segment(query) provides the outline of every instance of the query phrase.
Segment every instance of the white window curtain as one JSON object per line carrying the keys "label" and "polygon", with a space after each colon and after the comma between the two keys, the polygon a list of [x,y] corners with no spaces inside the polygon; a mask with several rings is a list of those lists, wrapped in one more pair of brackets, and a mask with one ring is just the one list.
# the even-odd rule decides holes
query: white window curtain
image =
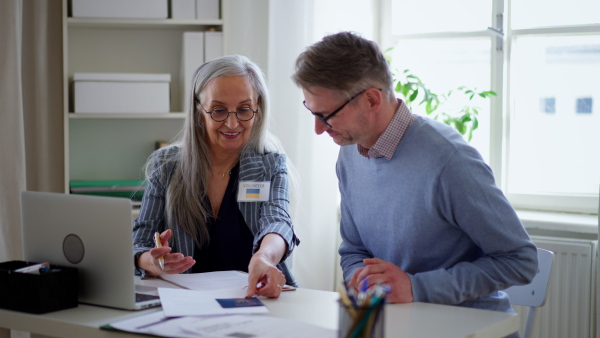
{"label": "white window curtain", "polygon": [[297,170],[300,189],[300,196],[294,205],[293,216],[297,233],[302,242],[295,252],[292,268],[300,286],[314,289],[333,290],[337,253],[336,236],[338,227],[337,212],[337,181],[335,173],[335,161],[337,157],[337,147],[329,140],[314,134],[314,119],[302,105],[303,97],[302,91],[291,80],[297,56],[309,45],[314,42],[313,1],[271,1],[269,21],[269,57],[268,66],[274,121],[272,129],[280,138]]}
{"label": "white window curtain", "polygon": [[271,95],[271,108],[273,119],[271,129],[281,140],[289,157],[297,170],[301,194],[292,211],[296,231],[302,242],[293,255],[293,271],[301,287],[333,291],[339,282],[339,265],[338,261],[339,207],[338,185],[335,168],[339,148],[328,135],[317,136],[314,131],[314,119],[302,105],[303,97],[302,92],[291,80],[297,56],[308,46],[319,40],[326,34],[347,30],[357,31],[367,38],[372,38],[373,24],[373,2],[361,0],[256,0],[251,2],[243,0],[225,1],[228,21],[224,24],[229,32],[225,48],[228,54],[236,53],[246,55],[261,66],[266,73]]}
{"label": "white window curtain", "polygon": [[336,247],[336,236],[338,224],[337,180],[335,174],[335,161],[337,157],[337,146],[323,137],[317,137],[313,130],[313,118],[302,104],[303,97],[302,92],[291,80],[297,56],[314,41],[312,23],[313,1],[297,0],[286,1],[268,0],[256,0],[251,2],[243,0],[224,1],[225,25],[231,33],[227,35],[225,46],[225,54],[242,54],[256,62],[266,74],[271,97],[271,109],[272,117],[270,129],[281,141],[289,158],[297,170],[300,194],[293,204],[292,215],[296,232],[302,243],[295,249],[292,259],[292,269],[297,280],[301,287],[325,290],[332,290],[334,282]]}
{"label": "white window curtain", "polygon": [[64,192],[63,164],[62,65],[62,7],[60,1],[31,0],[1,0],[0,5],[0,76],[0,257],[0,261],[22,259],[20,208],[20,193],[24,190],[53,191]]}

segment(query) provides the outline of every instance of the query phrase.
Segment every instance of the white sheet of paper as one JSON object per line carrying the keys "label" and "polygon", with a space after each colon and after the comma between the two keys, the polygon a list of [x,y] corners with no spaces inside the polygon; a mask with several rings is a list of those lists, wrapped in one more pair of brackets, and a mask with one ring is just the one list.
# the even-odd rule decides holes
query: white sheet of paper
{"label": "white sheet of paper", "polygon": [[293,320],[261,315],[237,315],[233,316],[224,316],[205,318],[197,318],[183,322],[179,322],[179,329],[188,334],[195,334],[201,337],[246,337],[277,338],[281,337],[292,338],[317,337],[324,338],[336,338],[338,333],[336,330],[332,330]]}
{"label": "white sheet of paper", "polygon": [[161,275],[160,278],[177,284],[193,290],[201,290],[205,291],[212,290],[216,290],[226,288],[240,288],[238,289],[247,288],[248,280],[248,274],[237,271],[217,271],[213,272],[184,274],[169,274]]}
{"label": "white sheet of paper", "polygon": [[142,333],[167,337],[180,337],[184,338],[197,337],[230,337],[235,336],[268,338],[273,337],[300,338],[306,337],[333,338],[337,337],[337,331],[293,320],[273,317],[266,315],[242,315],[220,316],[186,317],[166,317],[163,312],[159,311],[110,324],[113,328],[127,332]]}
{"label": "white sheet of paper", "polygon": [[264,306],[241,307],[235,308],[224,308],[215,300],[218,298],[244,298],[246,293],[244,289],[224,289],[209,291],[190,290],[166,288],[159,288],[158,291],[161,301],[164,314],[169,317],[188,316],[219,315],[242,314],[247,314],[268,313],[268,308]]}
{"label": "white sheet of paper", "polygon": [[128,332],[149,334],[162,336],[191,337],[197,337],[200,335],[193,333],[188,333],[182,330],[180,326],[185,324],[185,319],[190,321],[198,319],[195,317],[190,317],[170,318],[165,316],[163,311],[154,312],[109,324],[112,328]]}

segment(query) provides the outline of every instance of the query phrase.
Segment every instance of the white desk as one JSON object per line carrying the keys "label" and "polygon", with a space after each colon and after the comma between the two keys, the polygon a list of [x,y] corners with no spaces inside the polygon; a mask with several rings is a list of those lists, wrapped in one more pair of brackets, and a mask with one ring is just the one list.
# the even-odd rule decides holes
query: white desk
{"label": "white desk", "polygon": [[[448,338],[455,337],[501,337],[516,331],[519,325],[519,318],[514,314],[423,303],[386,305],[385,324],[386,337],[425,337],[429,338],[440,337]],[[160,308],[131,312],[86,305],[80,305],[75,308],[40,315],[36,315],[0,309],[0,329],[0,337],[9,337],[9,329],[29,332],[46,336],[60,337],[113,338],[121,337],[126,338],[134,337],[129,333],[114,332],[98,329],[101,325],[149,312],[161,310]],[[279,299],[262,299],[273,316],[293,319],[331,329],[337,329],[338,314],[337,293],[300,288],[295,291],[284,292]]]}

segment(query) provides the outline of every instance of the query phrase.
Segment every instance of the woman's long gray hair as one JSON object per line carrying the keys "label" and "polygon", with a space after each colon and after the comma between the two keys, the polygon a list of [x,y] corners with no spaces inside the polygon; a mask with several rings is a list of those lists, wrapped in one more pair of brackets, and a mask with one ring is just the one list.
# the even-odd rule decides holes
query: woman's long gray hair
{"label": "woman's long gray hair", "polygon": [[[198,68],[193,76],[192,85],[193,90],[188,99],[188,106],[184,125],[172,147],[179,147],[181,151],[164,151],[165,157],[158,159],[154,155],[150,158],[155,160],[146,164],[146,178],[150,178],[157,165],[164,165],[170,162],[175,162],[175,170],[167,188],[166,199],[166,214],[168,226],[172,230],[175,226],[174,222],[201,246],[207,243],[209,239],[207,221],[212,214],[205,202],[212,163],[206,137],[206,127],[201,106],[205,87],[212,80],[220,76],[244,76],[248,78],[254,87],[258,104],[258,109],[248,142],[244,146],[241,151],[240,158],[249,153],[283,152],[281,144],[268,130],[269,104],[269,96],[263,73],[258,66],[246,57],[239,55],[228,55],[205,63]],[[162,163],[150,163],[158,160]]]}

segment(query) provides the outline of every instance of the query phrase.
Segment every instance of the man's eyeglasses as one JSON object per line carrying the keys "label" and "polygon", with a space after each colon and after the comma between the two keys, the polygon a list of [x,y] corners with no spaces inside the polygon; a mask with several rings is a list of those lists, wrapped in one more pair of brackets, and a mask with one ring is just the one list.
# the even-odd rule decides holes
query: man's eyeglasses
{"label": "man's eyeglasses", "polygon": [[303,101],[304,106],[310,111],[312,115],[316,118],[320,120],[330,128],[332,128],[330,124],[326,122],[338,113],[349,103],[354,99],[366,91],[368,89],[365,89],[353,96],[338,108],[336,109],[331,113],[326,116],[323,115],[323,113],[316,113],[314,112],[307,106],[306,101]]}
{"label": "man's eyeglasses", "polygon": [[213,120],[217,122],[221,122],[226,121],[230,113],[234,113],[239,121],[248,121],[252,119],[256,113],[260,112],[257,109],[256,111],[249,107],[239,108],[235,112],[230,112],[226,109],[221,107],[216,107],[211,111],[207,111],[201,106],[202,110],[206,113],[210,115]]}

